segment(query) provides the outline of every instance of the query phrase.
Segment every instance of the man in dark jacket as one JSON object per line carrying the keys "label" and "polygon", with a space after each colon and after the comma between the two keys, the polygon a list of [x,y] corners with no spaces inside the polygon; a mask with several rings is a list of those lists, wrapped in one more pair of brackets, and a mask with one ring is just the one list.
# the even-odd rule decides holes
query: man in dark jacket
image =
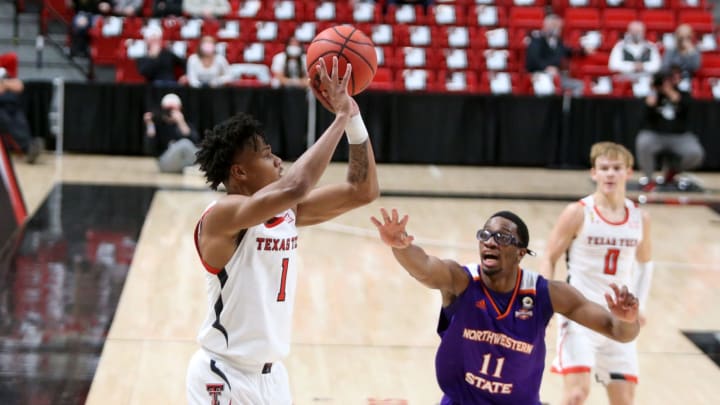
{"label": "man in dark jacket", "polygon": [[[581,80],[570,78],[567,73],[562,71],[564,60],[582,52],[565,46],[561,38],[563,20],[558,16],[552,14],[545,17],[542,29],[531,33],[530,42],[526,51],[526,68],[529,73],[545,73],[553,77],[559,76],[563,90],[571,92],[575,95],[582,95],[584,85]],[[589,53],[593,51],[588,49],[583,52]]]}
{"label": "man in dark jacket", "polygon": [[643,176],[640,180],[644,191],[652,191],[657,184],[652,178],[657,157],[661,153],[670,154],[674,157],[668,163],[667,170],[662,180],[666,183],[672,183],[677,173],[682,171],[694,169],[702,163],[704,156],[704,150],[696,135],[688,130],[688,111],[691,98],[690,93],[678,90],[678,86],[681,76],[679,69],[674,69],[671,73],[656,73],[653,82],[653,91],[646,98],[646,111],[644,124],[636,139],[636,154],[639,168],[643,171]]}

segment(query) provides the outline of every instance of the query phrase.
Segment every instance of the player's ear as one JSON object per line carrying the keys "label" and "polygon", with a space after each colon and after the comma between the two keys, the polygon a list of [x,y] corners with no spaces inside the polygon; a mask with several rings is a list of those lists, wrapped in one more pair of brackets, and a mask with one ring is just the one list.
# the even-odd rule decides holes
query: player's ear
{"label": "player's ear", "polygon": [[235,179],[243,181],[247,178],[247,171],[242,164],[233,164],[230,169],[230,173],[231,177],[235,178]]}

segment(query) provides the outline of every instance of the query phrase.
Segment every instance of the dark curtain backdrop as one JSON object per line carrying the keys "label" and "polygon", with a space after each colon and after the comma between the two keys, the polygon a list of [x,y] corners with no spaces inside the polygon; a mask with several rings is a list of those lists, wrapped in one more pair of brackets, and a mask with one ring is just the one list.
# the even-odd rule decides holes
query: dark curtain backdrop
{"label": "dark curtain backdrop", "polygon": [[31,130],[34,136],[41,137],[52,142],[50,146],[54,146],[50,135],[49,116],[51,110],[51,106],[53,93],[53,86],[51,82],[43,81],[29,81],[24,83],[24,89],[22,101]]}
{"label": "dark curtain backdrop", "polygon": [[[409,93],[369,91],[356,96],[372,140],[378,162],[388,163],[414,163],[527,166],[574,168],[587,167],[590,146],[601,139],[622,143],[634,151],[634,140],[642,123],[643,101],[639,99],[583,98],[537,97]],[[67,83],[65,98],[65,149],[69,151],[108,154],[142,154],[143,116],[144,111],[156,110],[163,95],[173,91],[182,98],[187,119],[202,133],[218,122],[240,111],[248,112],[264,123],[267,138],[281,158],[293,160],[305,150],[308,105],[305,92],[297,89],[224,88],[220,89],[162,88],[136,85]],[[720,170],[720,141],[716,135],[720,130],[720,103],[709,101],[695,101],[691,109],[691,126],[707,150],[703,169]],[[47,122],[52,86],[46,83],[31,83],[26,88],[26,105],[33,130],[47,137]],[[318,103],[316,136],[320,136],[334,117]],[[347,146],[343,141],[335,156],[336,161],[347,159]]]}

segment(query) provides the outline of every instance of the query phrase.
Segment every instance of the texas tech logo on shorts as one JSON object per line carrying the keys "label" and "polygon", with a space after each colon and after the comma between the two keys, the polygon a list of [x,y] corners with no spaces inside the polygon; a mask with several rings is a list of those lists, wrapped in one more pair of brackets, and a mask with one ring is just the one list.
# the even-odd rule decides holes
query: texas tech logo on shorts
{"label": "texas tech logo on shorts", "polygon": [[210,405],[219,405],[220,403],[218,398],[221,396],[224,389],[224,384],[210,383],[212,384],[206,384],[206,389],[211,399]]}

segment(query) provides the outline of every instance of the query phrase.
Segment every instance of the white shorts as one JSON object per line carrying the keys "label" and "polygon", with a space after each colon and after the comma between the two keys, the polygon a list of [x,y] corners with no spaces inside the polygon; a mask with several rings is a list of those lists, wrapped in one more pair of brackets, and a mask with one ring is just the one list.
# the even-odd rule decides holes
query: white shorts
{"label": "white shorts", "polygon": [[615,341],[557,314],[559,325],[558,331],[557,354],[553,361],[551,371],[558,374],[589,373],[594,370],[596,378],[601,383],[606,385],[613,381],[626,381],[634,383],[638,383],[638,361],[635,341],[624,343]]}
{"label": "white shorts", "polygon": [[281,362],[273,362],[268,373],[263,373],[263,367],[259,366],[256,370],[250,371],[237,369],[211,357],[201,348],[193,356],[189,364],[187,374],[187,398],[190,405],[288,405],[292,404],[287,371]]}

